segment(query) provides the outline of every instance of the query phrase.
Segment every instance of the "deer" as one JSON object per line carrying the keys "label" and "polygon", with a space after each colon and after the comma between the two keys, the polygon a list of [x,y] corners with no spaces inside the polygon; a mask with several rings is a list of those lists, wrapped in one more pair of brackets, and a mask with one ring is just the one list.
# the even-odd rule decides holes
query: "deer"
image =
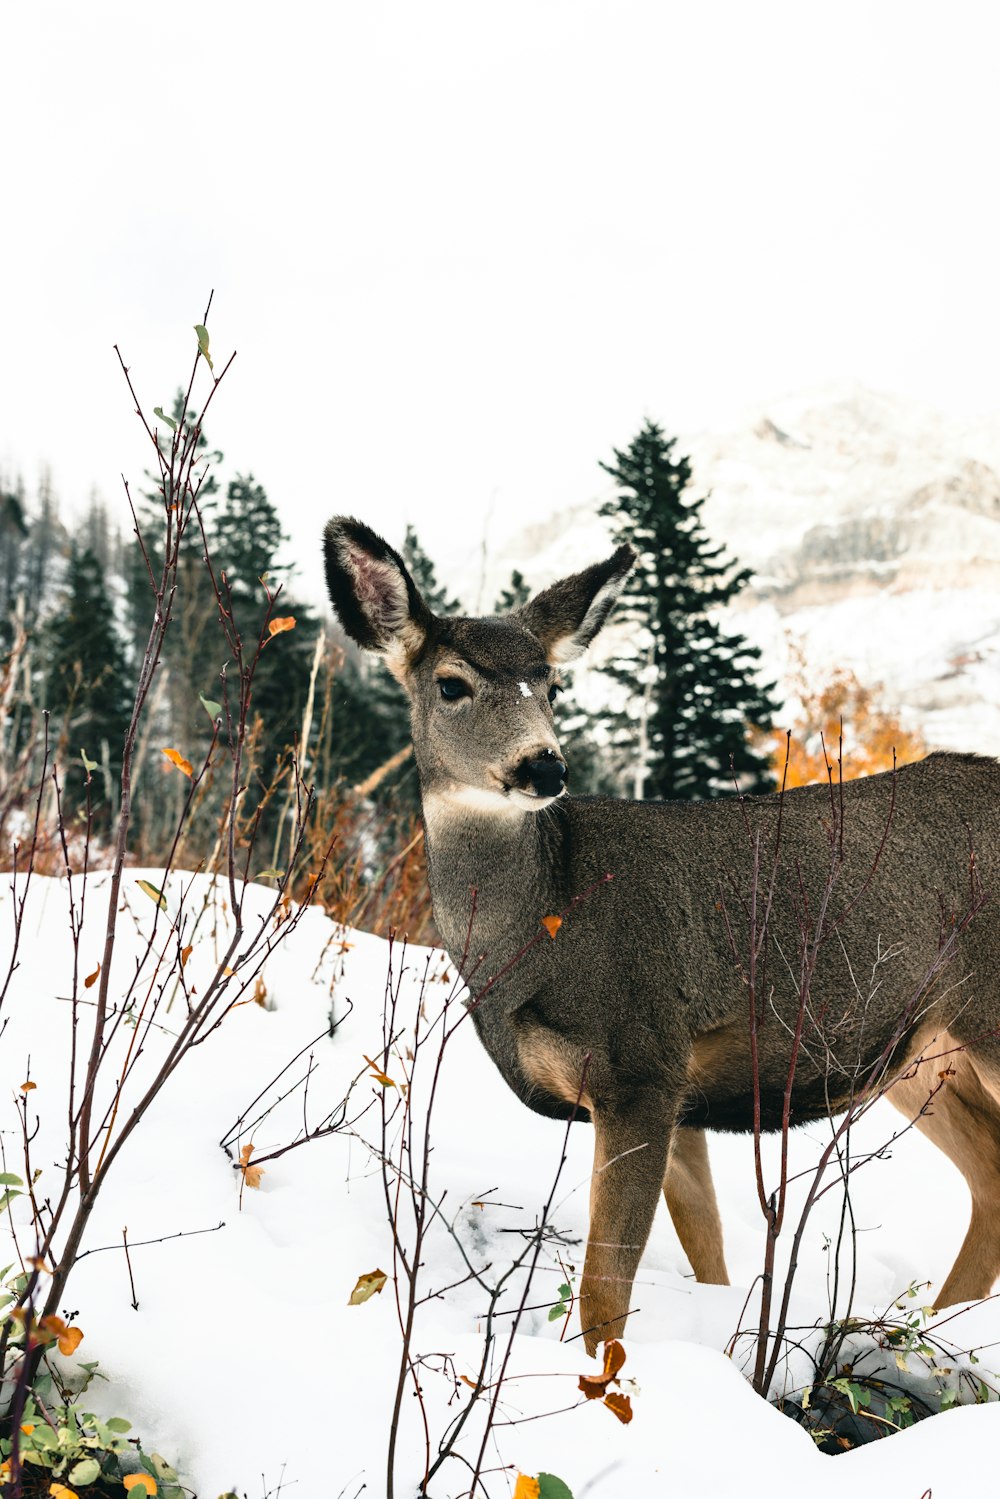
{"label": "deer", "polygon": [[[661,1192],[697,1282],[728,1285],[722,1228],[704,1132],[761,1130],[772,1131],[842,1113],[869,1067],[881,1068],[886,1097],[959,1168],[972,1194],[970,1227],[935,1303],[944,1307],[988,1296],[1000,1267],[1000,932],[991,918],[955,923],[973,876],[987,897],[1000,878],[1000,763],[988,758],[945,751],[870,777],[761,795],[681,803],[572,795],[552,713],[562,668],[581,657],[609,617],[636,557],[630,546],[546,588],[507,616],[435,617],[393,547],[360,520],[335,516],[324,530],[324,558],[330,600],[347,636],[378,655],[408,693],[434,919],[454,966],[485,954],[471,1003],[474,1028],[503,1079],[529,1108],[546,1117],[591,1122],[595,1134],[589,1230],[578,1300],[586,1350],[623,1335],[636,1274]],[[771,900],[766,991],[755,1036],[748,1017],[746,966],[734,960],[732,888],[751,851],[780,844],[791,895]],[[829,917],[830,938],[818,954],[791,1075],[799,1002],[796,963],[803,907],[829,891],[830,823],[837,810],[851,893]],[[945,982],[935,968],[947,932],[958,932],[961,974]],[[881,953],[878,982],[866,982]]]}

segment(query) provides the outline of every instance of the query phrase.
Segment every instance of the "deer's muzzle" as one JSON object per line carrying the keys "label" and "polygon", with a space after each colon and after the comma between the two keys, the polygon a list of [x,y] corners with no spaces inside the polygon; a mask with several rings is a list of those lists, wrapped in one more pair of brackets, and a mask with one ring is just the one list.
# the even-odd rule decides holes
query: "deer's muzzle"
{"label": "deer's muzzle", "polygon": [[535,757],[524,759],[518,767],[516,781],[518,786],[539,797],[553,798],[561,794],[565,786],[568,772],[566,764],[551,749],[546,749]]}

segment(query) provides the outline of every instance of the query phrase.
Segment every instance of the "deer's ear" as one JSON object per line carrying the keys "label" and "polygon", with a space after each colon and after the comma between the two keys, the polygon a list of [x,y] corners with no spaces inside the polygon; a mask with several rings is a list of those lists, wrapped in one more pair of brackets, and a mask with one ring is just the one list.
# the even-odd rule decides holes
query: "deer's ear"
{"label": "deer's ear", "polygon": [[402,680],[410,661],[422,650],[433,617],[398,554],[369,527],[350,517],[334,517],[327,525],[324,535],[325,569],[330,600],[347,635],[364,648],[382,653],[392,673]]}
{"label": "deer's ear", "polygon": [[551,664],[568,664],[582,654],[602,627],[624,586],[628,574],[637,556],[631,545],[623,545],[608,559],[555,583],[524,605],[519,614],[522,623],[541,643]]}

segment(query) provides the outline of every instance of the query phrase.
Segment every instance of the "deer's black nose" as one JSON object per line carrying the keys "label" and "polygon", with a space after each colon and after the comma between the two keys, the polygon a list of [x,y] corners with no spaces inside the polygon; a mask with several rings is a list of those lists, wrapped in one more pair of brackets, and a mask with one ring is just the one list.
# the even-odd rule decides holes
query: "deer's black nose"
{"label": "deer's black nose", "polygon": [[546,750],[539,757],[524,760],[519,768],[521,777],[535,794],[546,797],[557,797],[563,789],[567,778],[567,765],[552,751]]}

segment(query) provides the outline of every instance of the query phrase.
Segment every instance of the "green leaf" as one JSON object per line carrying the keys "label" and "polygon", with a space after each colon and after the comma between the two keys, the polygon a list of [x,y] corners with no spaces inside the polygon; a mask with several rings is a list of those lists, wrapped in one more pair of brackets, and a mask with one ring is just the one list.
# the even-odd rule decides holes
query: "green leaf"
{"label": "green leaf", "polygon": [[167,911],[167,903],[163,892],[151,883],[140,878],[137,882],[140,889],[149,896],[161,910]]}
{"label": "green leaf", "polygon": [[538,1473],[539,1499],[573,1499],[572,1493],[564,1481],[554,1475],[546,1473]]}
{"label": "green leaf", "polygon": [[68,1478],[71,1483],[82,1485],[91,1484],[95,1482],[101,1471],[99,1462],[93,1458],[85,1458],[77,1463],[69,1472]]}
{"label": "green leaf", "polygon": [[209,335],[207,330],[203,324],[194,325],[194,329],[198,338],[199,348],[199,352],[206,360],[210,368],[214,371],[214,365],[209,350]]}
{"label": "green leaf", "polygon": [[161,407],[156,407],[154,410],[154,415],[169,426],[175,433],[177,429],[177,422],[165,413]]}
{"label": "green leaf", "polygon": [[10,1202],[25,1194],[13,1190],[9,1190],[0,1195],[0,1213],[5,1211]]}
{"label": "green leaf", "polygon": [[569,1315],[569,1308],[561,1302],[554,1305],[549,1309],[548,1316],[548,1321],[553,1322],[562,1317]]}
{"label": "green leaf", "polygon": [[211,719],[214,721],[223,717],[224,710],[222,704],[206,698],[203,694],[199,694],[199,699]]}
{"label": "green leaf", "polygon": [[[24,1184],[22,1178],[12,1173],[4,1172],[0,1172],[0,1185],[23,1187]],[[11,1267],[9,1266],[2,1272],[0,1272],[0,1280],[2,1280]]]}
{"label": "green leaf", "polygon": [[284,875],[284,871],[276,868],[270,868],[259,872],[256,878],[261,879],[275,878],[280,880]]}
{"label": "green leaf", "polygon": [[81,748],[81,760],[85,768],[89,773],[99,768],[99,762],[90,760],[85,750]]}
{"label": "green leaf", "polygon": [[106,1426],[109,1431],[117,1433],[126,1433],[132,1429],[132,1423],[125,1419],[120,1417],[114,1417],[107,1420]]}
{"label": "green leaf", "polygon": [[149,1455],[150,1464],[157,1477],[170,1481],[176,1481],[178,1476],[176,1470],[159,1454],[154,1452]]}

